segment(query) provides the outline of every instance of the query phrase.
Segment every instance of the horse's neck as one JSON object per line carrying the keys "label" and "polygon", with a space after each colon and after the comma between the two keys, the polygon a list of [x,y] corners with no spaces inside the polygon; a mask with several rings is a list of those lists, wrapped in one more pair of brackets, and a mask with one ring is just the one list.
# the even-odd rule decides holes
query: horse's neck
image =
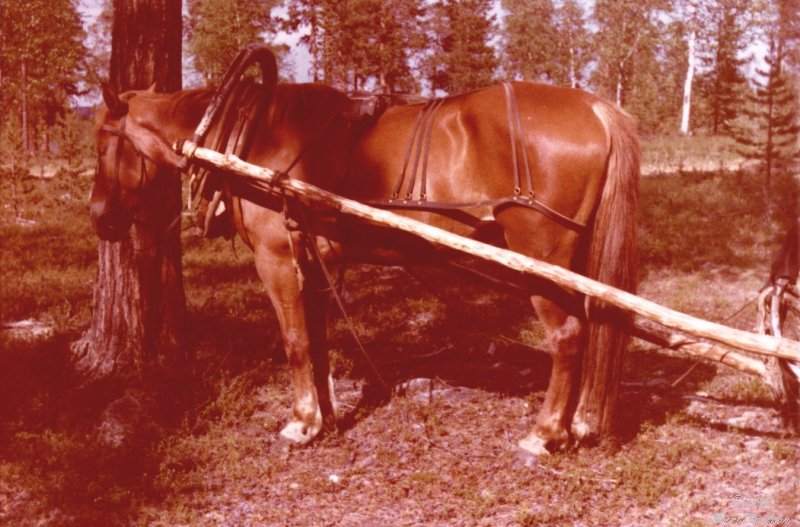
{"label": "horse's neck", "polygon": [[169,94],[160,106],[159,111],[159,119],[165,128],[165,134],[172,142],[191,137],[202,119],[214,90],[207,90],[186,90]]}

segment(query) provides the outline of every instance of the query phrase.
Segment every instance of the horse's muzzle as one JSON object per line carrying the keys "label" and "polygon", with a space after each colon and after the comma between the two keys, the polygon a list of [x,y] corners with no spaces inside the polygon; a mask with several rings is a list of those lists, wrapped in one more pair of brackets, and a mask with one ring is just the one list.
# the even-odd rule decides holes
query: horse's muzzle
{"label": "horse's muzzle", "polygon": [[101,240],[115,242],[120,241],[126,237],[130,228],[132,223],[132,219],[119,214],[115,214],[109,211],[106,202],[101,201],[97,202],[92,202],[90,206],[90,215],[94,231]]}

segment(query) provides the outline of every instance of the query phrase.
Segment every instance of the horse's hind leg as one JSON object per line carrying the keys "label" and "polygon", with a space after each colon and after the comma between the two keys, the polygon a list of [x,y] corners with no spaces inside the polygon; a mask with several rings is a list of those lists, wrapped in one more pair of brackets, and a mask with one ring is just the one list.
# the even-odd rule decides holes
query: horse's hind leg
{"label": "horse's hind leg", "polygon": [[[533,305],[544,328],[549,352],[552,360],[552,370],[544,402],[537,416],[534,430],[518,444],[521,448],[535,454],[539,454],[562,448],[569,442],[569,431],[576,404],[579,385],[581,355],[584,345],[587,324],[580,314],[582,302],[574,295],[546,282],[541,282],[536,286],[538,295],[531,297]],[[498,220],[504,228],[506,240],[511,250],[569,268],[577,243],[577,235],[553,224],[543,216],[517,209],[508,209],[502,216],[498,215]]]}
{"label": "horse's hind leg", "polygon": [[519,447],[536,455],[563,448],[569,441],[569,429],[576,402],[580,369],[580,361],[585,335],[585,322],[575,316],[569,314],[555,303],[542,297],[533,297],[532,300],[540,320],[544,327],[549,351],[552,361],[552,370],[544,402],[537,416],[534,430],[524,439],[519,442]]}

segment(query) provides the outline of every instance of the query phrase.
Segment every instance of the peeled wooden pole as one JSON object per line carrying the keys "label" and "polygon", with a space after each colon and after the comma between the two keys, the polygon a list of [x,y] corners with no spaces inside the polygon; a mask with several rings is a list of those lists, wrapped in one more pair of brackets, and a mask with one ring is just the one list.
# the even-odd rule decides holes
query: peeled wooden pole
{"label": "peeled wooden pole", "polygon": [[512,251],[460,236],[413,219],[385,210],[372,207],[337,195],[296,179],[281,177],[273,170],[247,163],[235,156],[221,154],[212,150],[199,147],[189,140],[175,144],[176,151],[192,160],[271,184],[276,188],[319,203],[339,212],[414,234],[428,241],[503,265],[514,270],[535,275],[656,322],[666,327],[728,346],[758,354],[800,361],[800,343],[788,339],[750,333],[693,317],[664,307],[635,295],[593,280],[558,266],[537,260]]}
{"label": "peeled wooden pole", "polygon": [[719,362],[748,374],[764,377],[767,372],[765,363],[759,359],[744,355],[722,345],[705,342],[700,342],[666,329],[651,321],[641,317],[635,317],[631,326],[631,332],[633,336],[658,345],[664,348],[670,349],[710,361]]}

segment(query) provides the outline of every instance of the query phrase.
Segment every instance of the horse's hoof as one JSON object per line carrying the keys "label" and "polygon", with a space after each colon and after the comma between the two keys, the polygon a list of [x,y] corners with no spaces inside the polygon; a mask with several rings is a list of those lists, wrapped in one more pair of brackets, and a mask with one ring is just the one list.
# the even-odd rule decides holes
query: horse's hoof
{"label": "horse's hoof", "polygon": [[[518,458],[522,455],[531,456],[535,458],[545,455],[549,455],[550,452],[547,448],[547,441],[534,432],[518,442],[518,446],[521,452],[516,453]],[[529,466],[526,461],[526,466]]]}
{"label": "horse's hoof", "polygon": [[583,442],[591,436],[591,429],[588,423],[576,416],[573,420],[572,429],[572,433],[577,442],[579,443]]}
{"label": "horse's hoof", "polygon": [[320,431],[321,426],[312,426],[306,423],[299,421],[291,421],[280,431],[280,437],[294,445],[302,446],[308,443],[316,437]]}

